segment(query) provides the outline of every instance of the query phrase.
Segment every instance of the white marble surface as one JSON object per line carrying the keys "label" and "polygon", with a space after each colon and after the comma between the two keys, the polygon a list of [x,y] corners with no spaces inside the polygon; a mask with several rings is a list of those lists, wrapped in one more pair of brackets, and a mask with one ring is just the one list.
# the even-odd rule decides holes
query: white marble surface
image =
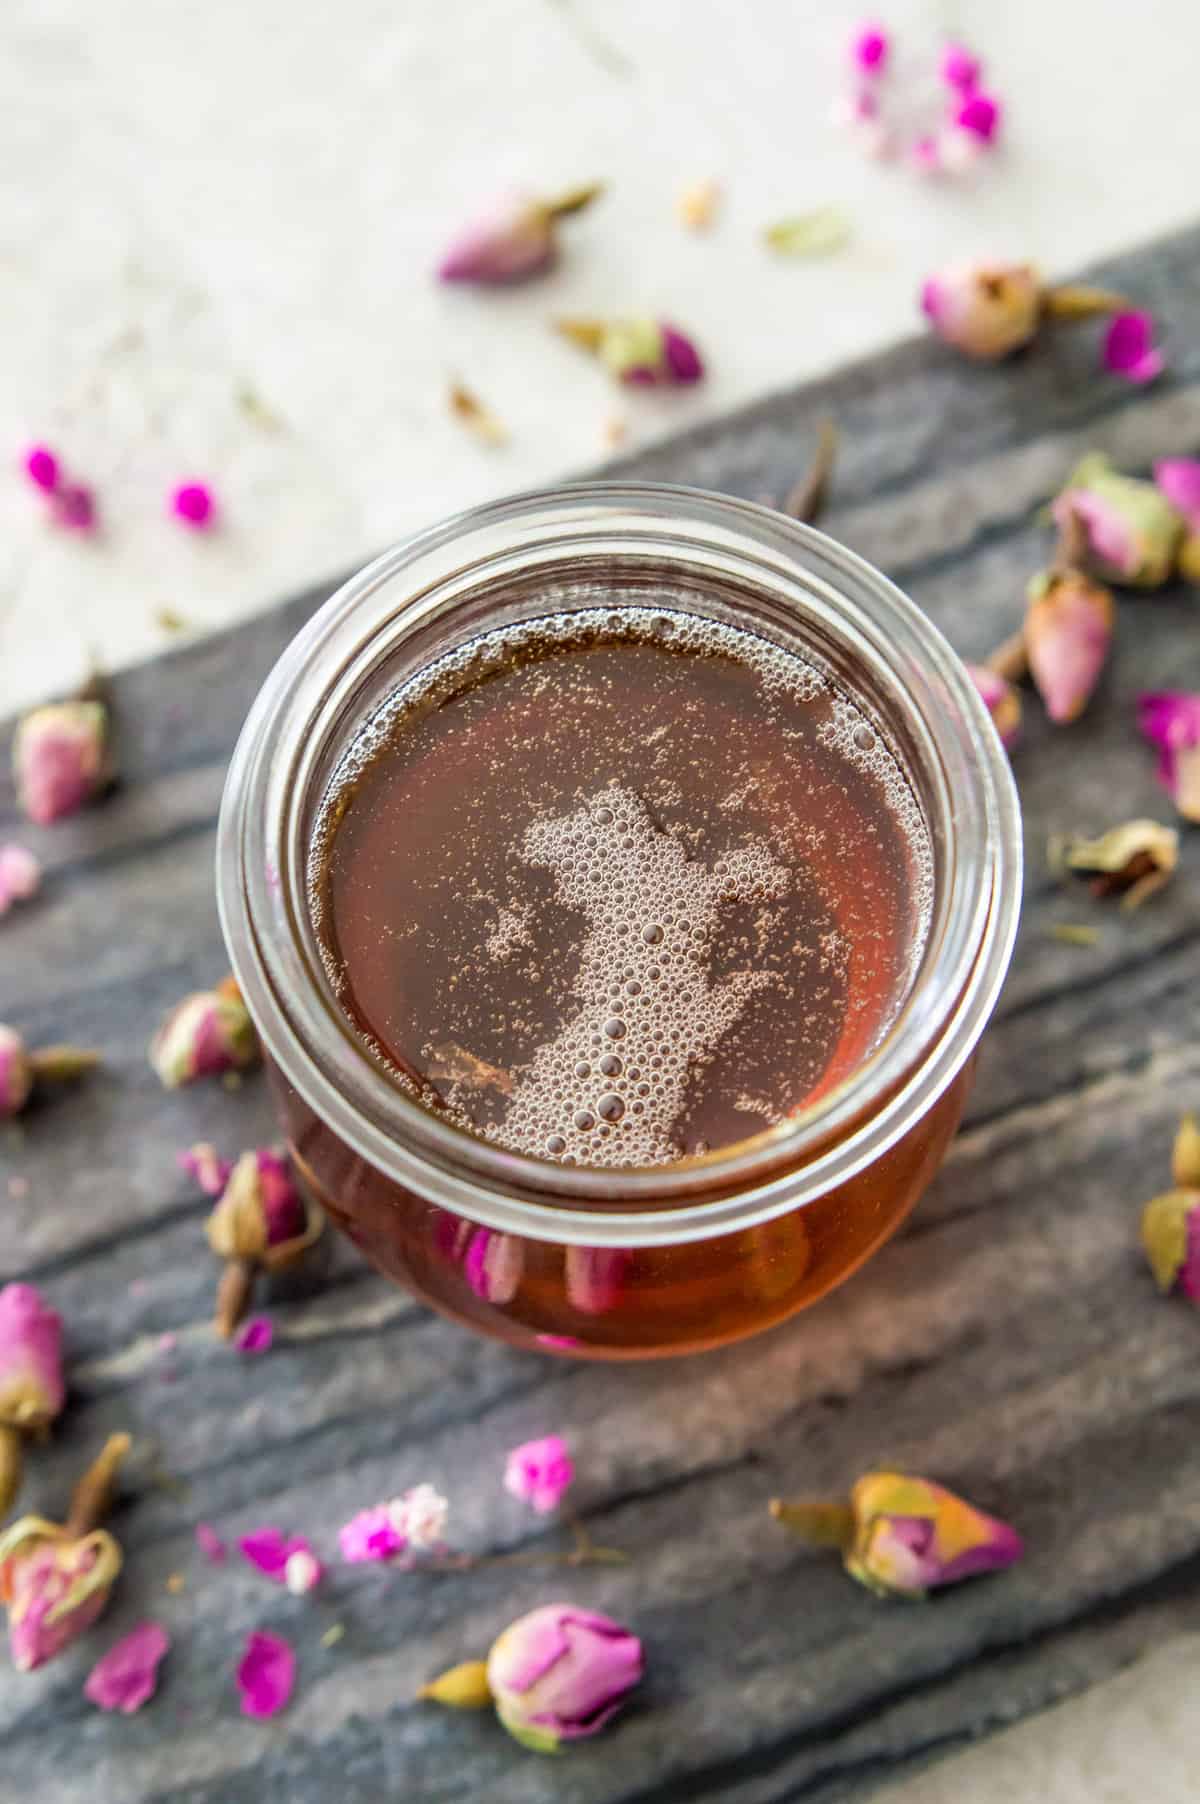
{"label": "white marble surface", "polygon": [[[73,681],[90,653],[109,666],[139,658],[169,642],[156,617],[165,606],[207,631],[339,569],[441,513],[504,491],[558,477],[602,456],[607,422],[619,415],[634,444],[875,347],[913,329],[918,278],[945,257],[988,248],[1034,257],[1055,273],[1188,221],[1198,205],[1200,12],[1186,0],[1010,0],[1006,6],[895,0],[879,8],[917,68],[951,28],[981,49],[1012,112],[1005,150],[964,185],[935,188],[862,160],[826,118],[856,0],[712,0],[687,7],[653,0],[223,0],[6,0],[0,14],[0,712]],[[1165,1647],[1117,1681],[992,1740],[889,1794],[904,1804],[999,1804],[1033,1796],[1053,1804],[1182,1804],[1198,1795],[1200,1653],[1189,1641]],[[439,291],[428,272],[443,239],[474,200],[507,179],[553,188],[599,176],[609,195],[573,229],[565,262],[548,280],[501,295]],[[711,362],[711,381],[687,396],[622,396],[545,326],[552,312],[656,309],[693,330]],[[48,530],[14,463],[30,438],[47,438],[100,494],[105,531],[87,543]],[[835,202],[856,227],[853,248],[823,263],[779,264],[761,248],[760,226],[782,214]],[[191,538],[164,518],[165,491],[191,473],[212,481],[224,509],[220,532]],[[452,373],[472,384],[509,425],[511,444],[489,452],[448,418],[444,390]],[[727,201],[711,234],[689,236],[673,215],[679,189],[710,174],[724,183]],[[248,386],[279,423],[268,431],[238,404]]]}

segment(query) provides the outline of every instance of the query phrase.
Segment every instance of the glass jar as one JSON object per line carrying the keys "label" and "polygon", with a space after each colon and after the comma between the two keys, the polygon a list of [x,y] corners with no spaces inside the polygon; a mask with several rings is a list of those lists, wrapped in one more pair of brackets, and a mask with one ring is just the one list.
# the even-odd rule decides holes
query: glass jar
{"label": "glass jar", "polygon": [[[808,1305],[845,1278],[896,1230],[937,1168],[961,1113],[976,1044],[1001,989],[1015,934],[1022,880],[1018,804],[1006,756],[965,668],[927,618],[877,571],[825,536],[757,505],[676,487],[592,484],[518,497],[465,513],[388,551],[331,597],[283,653],[252,708],[232,760],[219,827],[219,907],[234,971],[259,1032],[290,1148],[313,1193],[379,1269],[458,1321],[518,1345],[588,1357],[635,1358],[712,1347],[757,1331]],[[922,805],[934,850],[934,893],[927,937],[911,986],[886,1034],[851,1074],[795,1115],[736,1145],[666,1166],[628,1170],[570,1167],[521,1155],[455,1127],[400,1090],[355,1031],[330,989],[308,906],[306,876],[314,817],[334,768],[362,724],[400,683],[484,630],[602,603],[607,610],[650,605],[705,615],[821,658],[898,752]]]}

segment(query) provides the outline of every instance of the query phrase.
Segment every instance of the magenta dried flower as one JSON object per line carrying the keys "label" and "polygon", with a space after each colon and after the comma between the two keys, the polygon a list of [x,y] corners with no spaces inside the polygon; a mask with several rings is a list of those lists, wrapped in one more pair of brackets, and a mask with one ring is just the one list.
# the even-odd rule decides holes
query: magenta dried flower
{"label": "magenta dried flower", "polygon": [[1115,608],[1111,592],[1075,569],[1043,571],[1029,586],[1024,638],[1031,674],[1051,720],[1061,724],[1075,719],[1083,712],[1107,660],[1115,623]]}
{"label": "magenta dried flower", "polygon": [[127,1434],[112,1435],[76,1487],[65,1525],[34,1516],[21,1517],[0,1535],[0,1600],[7,1609],[11,1650],[16,1669],[27,1672],[56,1657],[97,1619],[107,1604],[122,1563],[121,1549],[113,1536],[97,1526],[108,1506],[116,1472],[131,1445]]}
{"label": "magenta dried flower", "polygon": [[1157,378],[1165,368],[1165,360],[1161,351],[1153,343],[1153,318],[1146,311],[1124,311],[1115,315],[1108,326],[1104,340],[1103,357],[1106,368],[1136,384],[1146,384]]}
{"label": "magenta dried flower", "polygon": [[9,842],[0,845],[0,915],[4,914],[15,902],[32,899],[40,887],[42,871],[41,864],[34,854],[19,844]]}
{"label": "magenta dried flower", "polygon": [[497,196],[455,239],[437,268],[440,281],[497,284],[516,281],[546,269],[557,254],[557,222],[581,211],[602,193],[602,185],[592,184],[572,190],[549,202],[517,192]]}
{"label": "magenta dried flower", "polygon": [[233,1338],[235,1349],[241,1353],[251,1355],[258,1355],[270,1351],[274,1338],[274,1330],[270,1319],[265,1316],[256,1316],[245,1322],[236,1332]]}
{"label": "magenta dried flower", "polygon": [[54,1045],[31,1052],[15,1029],[0,1022],[0,1121],[16,1115],[24,1108],[32,1093],[35,1083],[54,1083],[68,1080],[92,1070],[99,1062],[99,1055],[70,1045]]}
{"label": "magenta dried flower", "polygon": [[84,1683],[84,1695],[101,1709],[133,1714],[152,1697],[156,1688],[158,1668],[169,1649],[170,1641],[166,1630],[159,1622],[147,1621],[139,1624],[97,1661]]}
{"label": "magenta dried flower", "polygon": [[24,458],[24,469],[31,482],[44,493],[51,494],[58,488],[60,480],[60,465],[56,454],[48,447],[42,444],[36,444],[29,449]]}
{"label": "magenta dried flower", "polygon": [[558,331],[575,343],[600,359],[616,379],[633,386],[686,386],[702,380],[705,368],[694,343],[675,326],[648,316],[605,321],[587,318],[563,318],[556,322]]}
{"label": "magenta dried flower", "polygon": [[518,1446],[508,1454],[503,1484],[511,1495],[530,1504],[537,1513],[549,1513],[558,1507],[574,1479],[574,1466],[562,1436],[551,1435]]}
{"label": "magenta dried flower", "polygon": [[350,1563],[387,1561],[406,1550],[407,1539],[396,1527],[388,1505],[378,1505],[359,1512],[339,1530],[339,1544],[343,1559]]}
{"label": "magenta dried flower", "polygon": [[1019,692],[1009,680],[986,666],[967,664],[967,670],[989,713],[1006,750],[1010,750],[1019,735],[1021,720],[1021,702]]}
{"label": "magenta dried flower", "polygon": [[846,1503],[772,1502],[772,1515],[813,1544],[838,1547],[849,1575],[880,1595],[920,1599],[930,1590],[1010,1566],[1023,1556],[1023,1541],[1008,1524],[981,1511],[941,1485],[892,1471],[868,1472],[856,1482]]}
{"label": "magenta dried flower", "polygon": [[1185,819],[1200,822],[1200,692],[1166,691],[1141,695],[1138,706],[1140,731],[1159,749],[1158,779],[1170,794],[1179,812]]}
{"label": "magenta dried flower", "polygon": [[302,1536],[285,1537],[276,1527],[266,1527],[240,1539],[238,1545],[243,1557],[267,1577],[298,1595],[311,1591],[319,1582],[324,1570],[307,1539]]}
{"label": "magenta dried flower", "polygon": [[257,1036],[234,978],[223,979],[213,990],[192,993],[173,1007],[161,1024],[149,1048],[150,1063],[166,1089],[174,1089],[202,1077],[245,1068],[255,1063],[259,1055]]}
{"label": "magenta dried flower", "polygon": [[[324,1212],[301,1194],[285,1156],[269,1147],[244,1152],[234,1165],[205,1226],[211,1250],[226,1263],[218,1291],[215,1326],[224,1339],[231,1336],[248,1308],[258,1270],[281,1271],[305,1255],[324,1229]],[[240,1351],[263,1352],[271,1345],[271,1325],[264,1317],[246,1326],[254,1331],[238,1342]]]}
{"label": "magenta dried flower", "polygon": [[13,763],[19,804],[32,821],[42,826],[73,814],[106,788],[111,780],[108,739],[109,723],[107,707],[99,699],[79,698],[41,706],[26,714],[19,722],[13,744]]}
{"label": "magenta dried flower", "polygon": [[252,1631],[247,1637],[242,1657],[236,1672],[236,1682],[240,1694],[242,1714],[254,1718],[269,1718],[285,1707],[293,1692],[295,1676],[295,1656],[291,1647],[283,1638],[265,1631]]}
{"label": "magenta dried flower", "polygon": [[982,72],[981,62],[962,43],[948,42],[944,47],[939,70],[942,81],[948,86],[965,95],[969,95],[977,88]]}
{"label": "magenta dried flower", "polygon": [[996,98],[978,89],[966,95],[954,116],[954,124],[957,130],[968,135],[984,147],[994,143],[999,133],[1002,115],[1000,104]]}
{"label": "magenta dried flower", "polygon": [[501,1722],[520,1743],[538,1752],[556,1752],[563,1741],[594,1735],[608,1723],[643,1675],[643,1653],[640,1639],[609,1617],[557,1602],[535,1610],[510,1625],[495,1641],[486,1662],[486,1678]]}
{"label": "magenta dried flower", "polygon": [[19,1490],[23,1463],[23,1443],[26,1435],[42,1435],[62,1410],[66,1395],[62,1367],[62,1321],[33,1286],[12,1282],[0,1290],[0,1518],[7,1513]]}
{"label": "magenta dried flower", "polygon": [[183,524],[193,530],[202,530],[211,526],[215,520],[216,504],[211,490],[204,482],[190,481],[179,485],[170,493],[169,506],[171,514]]}
{"label": "magenta dried flower", "polygon": [[1133,586],[1156,587],[1168,581],[1172,574],[1185,523],[1156,484],[1126,476],[1117,471],[1105,455],[1093,452],[1080,461],[1050,508],[1055,521],[1064,531],[1073,519],[1085,531],[1088,559],[1104,578]]}
{"label": "magenta dried flower", "polygon": [[883,73],[889,56],[890,44],[886,31],[878,24],[870,23],[860,27],[852,41],[850,48],[851,61],[859,72],[869,77],[877,77]]}

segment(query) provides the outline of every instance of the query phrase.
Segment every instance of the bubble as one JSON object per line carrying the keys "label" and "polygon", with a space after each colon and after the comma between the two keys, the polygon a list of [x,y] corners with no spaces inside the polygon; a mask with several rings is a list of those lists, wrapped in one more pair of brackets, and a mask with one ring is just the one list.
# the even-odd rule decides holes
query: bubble
{"label": "bubble", "polygon": [[591,1067],[589,1062],[585,1060],[578,1060],[574,1067],[574,1075],[580,1079],[584,1079],[591,1075]]}
{"label": "bubble", "polygon": [[663,926],[656,924],[648,924],[642,930],[641,938],[646,945],[657,945],[663,940],[664,934]]}
{"label": "bubble", "polygon": [[574,1114],[574,1126],[582,1133],[590,1131],[595,1125],[595,1117],[591,1112],[585,1109],[581,1109]]}
{"label": "bubble", "polygon": [[546,1141],[546,1152],[552,1156],[558,1156],[566,1151],[566,1141],[560,1134],[551,1134]]}
{"label": "bubble", "polygon": [[604,1034],[610,1039],[621,1039],[626,1035],[627,1029],[624,1020],[619,1017],[614,1016],[605,1021],[603,1029]]}
{"label": "bubble", "polygon": [[630,997],[636,997],[642,994],[643,987],[641,983],[635,980],[631,980],[625,984],[625,993]]}
{"label": "bubble", "polygon": [[602,1096],[597,1103],[597,1112],[603,1120],[611,1123],[621,1120],[625,1112],[625,1104],[622,1098],[613,1091]]}
{"label": "bubble", "polygon": [[598,1068],[601,1074],[611,1078],[621,1075],[623,1068],[622,1060],[614,1054],[606,1054],[599,1061]]}

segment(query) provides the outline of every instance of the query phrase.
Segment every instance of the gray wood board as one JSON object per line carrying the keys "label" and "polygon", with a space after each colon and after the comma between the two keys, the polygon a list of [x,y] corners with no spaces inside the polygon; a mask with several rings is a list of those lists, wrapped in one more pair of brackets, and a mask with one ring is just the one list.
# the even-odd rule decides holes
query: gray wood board
{"label": "gray wood board", "polygon": [[[1133,719],[1140,689],[1200,685],[1196,595],[1178,591],[1121,598],[1119,648],[1099,695],[1079,725],[1051,732],[1033,704],[1016,765],[1027,817],[1028,898],[1018,953],[959,1141],[907,1230],[832,1299],[761,1340],[688,1361],[610,1370],[514,1353],[448,1325],[378,1279],[339,1243],[321,1280],[275,1303],[276,1348],[253,1362],[214,1342],[206,1326],[215,1275],[202,1238],[205,1204],[175,1167],[176,1149],[207,1136],[229,1151],[270,1134],[262,1080],[165,1096],[145,1064],[145,1039],[172,1000],[224,970],[211,877],[215,815],[230,745],[259,681],[329,586],[118,678],[123,784],[103,806],[40,836],[21,829],[9,789],[0,793],[0,836],[35,840],[50,866],[45,895],[0,928],[1,1014],[37,1041],[68,1037],[104,1049],[104,1072],[39,1106],[0,1139],[3,1275],[36,1281],[68,1322],[71,1402],[51,1445],[34,1456],[22,1506],[56,1511],[79,1464],[118,1427],[139,1441],[113,1523],[129,1556],[119,1595],[100,1625],[59,1661],[26,1678],[0,1669],[3,1794],[56,1804],[489,1799],[489,1804],[776,1804],[867,1797],[897,1773],[1093,1682],[1188,1620],[1200,1601],[1200,1316],[1156,1297],[1135,1245],[1138,1204],[1165,1184],[1176,1115],[1200,1098],[1194,1007],[1200,956],[1195,833],[1173,887],[1128,917],[1053,884],[1042,857],[1047,831],[1171,813]],[[1099,445],[1128,467],[1200,449],[1200,231],[1146,249],[1099,272],[1153,308],[1164,324],[1171,373],[1148,393],[1097,375],[1094,330],[1065,331],[1001,369],[971,368],[932,342],[916,342],[621,461],[618,473],[779,497],[807,458],[820,414],[834,414],[845,436],[828,529],[897,577],[968,655],[981,655],[1019,620],[1024,582],[1046,554],[1035,511],[1081,452]],[[335,1549],[335,1528],[358,1508],[428,1477],[452,1495],[454,1535],[472,1549],[551,1546],[555,1535],[500,1491],[503,1454],[519,1440],[559,1428],[572,1436],[580,1505],[597,1537],[630,1551],[630,1569],[485,1568],[441,1578],[337,1566],[315,1599],[291,1599],[236,1558],[212,1568],[193,1549],[193,1523],[205,1518],[230,1538],[269,1521]],[[764,1507],[773,1492],[838,1490],[881,1455],[947,1481],[1021,1526],[1030,1551],[1017,1569],[910,1608],[877,1601],[777,1530]],[[550,1762],[519,1751],[486,1716],[444,1714],[410,1701],[422,1679],[478,1650],[516,1613],[564,1594],[633,1622],[647,1641],[648,1680],[612,1733]],[[101,1715],[79,1691],[93,1658],[148,1614],[168,1623],[174,1642],[157,1699],[133,1719]],[[292,1708],[267,1725],[240,1718],[232,1675],[244,1632],[257,1625],[286,1633],[300,1651]],[[1096,920],[1102,943],[1085,950],[1048,937],[1065,920]]]}

